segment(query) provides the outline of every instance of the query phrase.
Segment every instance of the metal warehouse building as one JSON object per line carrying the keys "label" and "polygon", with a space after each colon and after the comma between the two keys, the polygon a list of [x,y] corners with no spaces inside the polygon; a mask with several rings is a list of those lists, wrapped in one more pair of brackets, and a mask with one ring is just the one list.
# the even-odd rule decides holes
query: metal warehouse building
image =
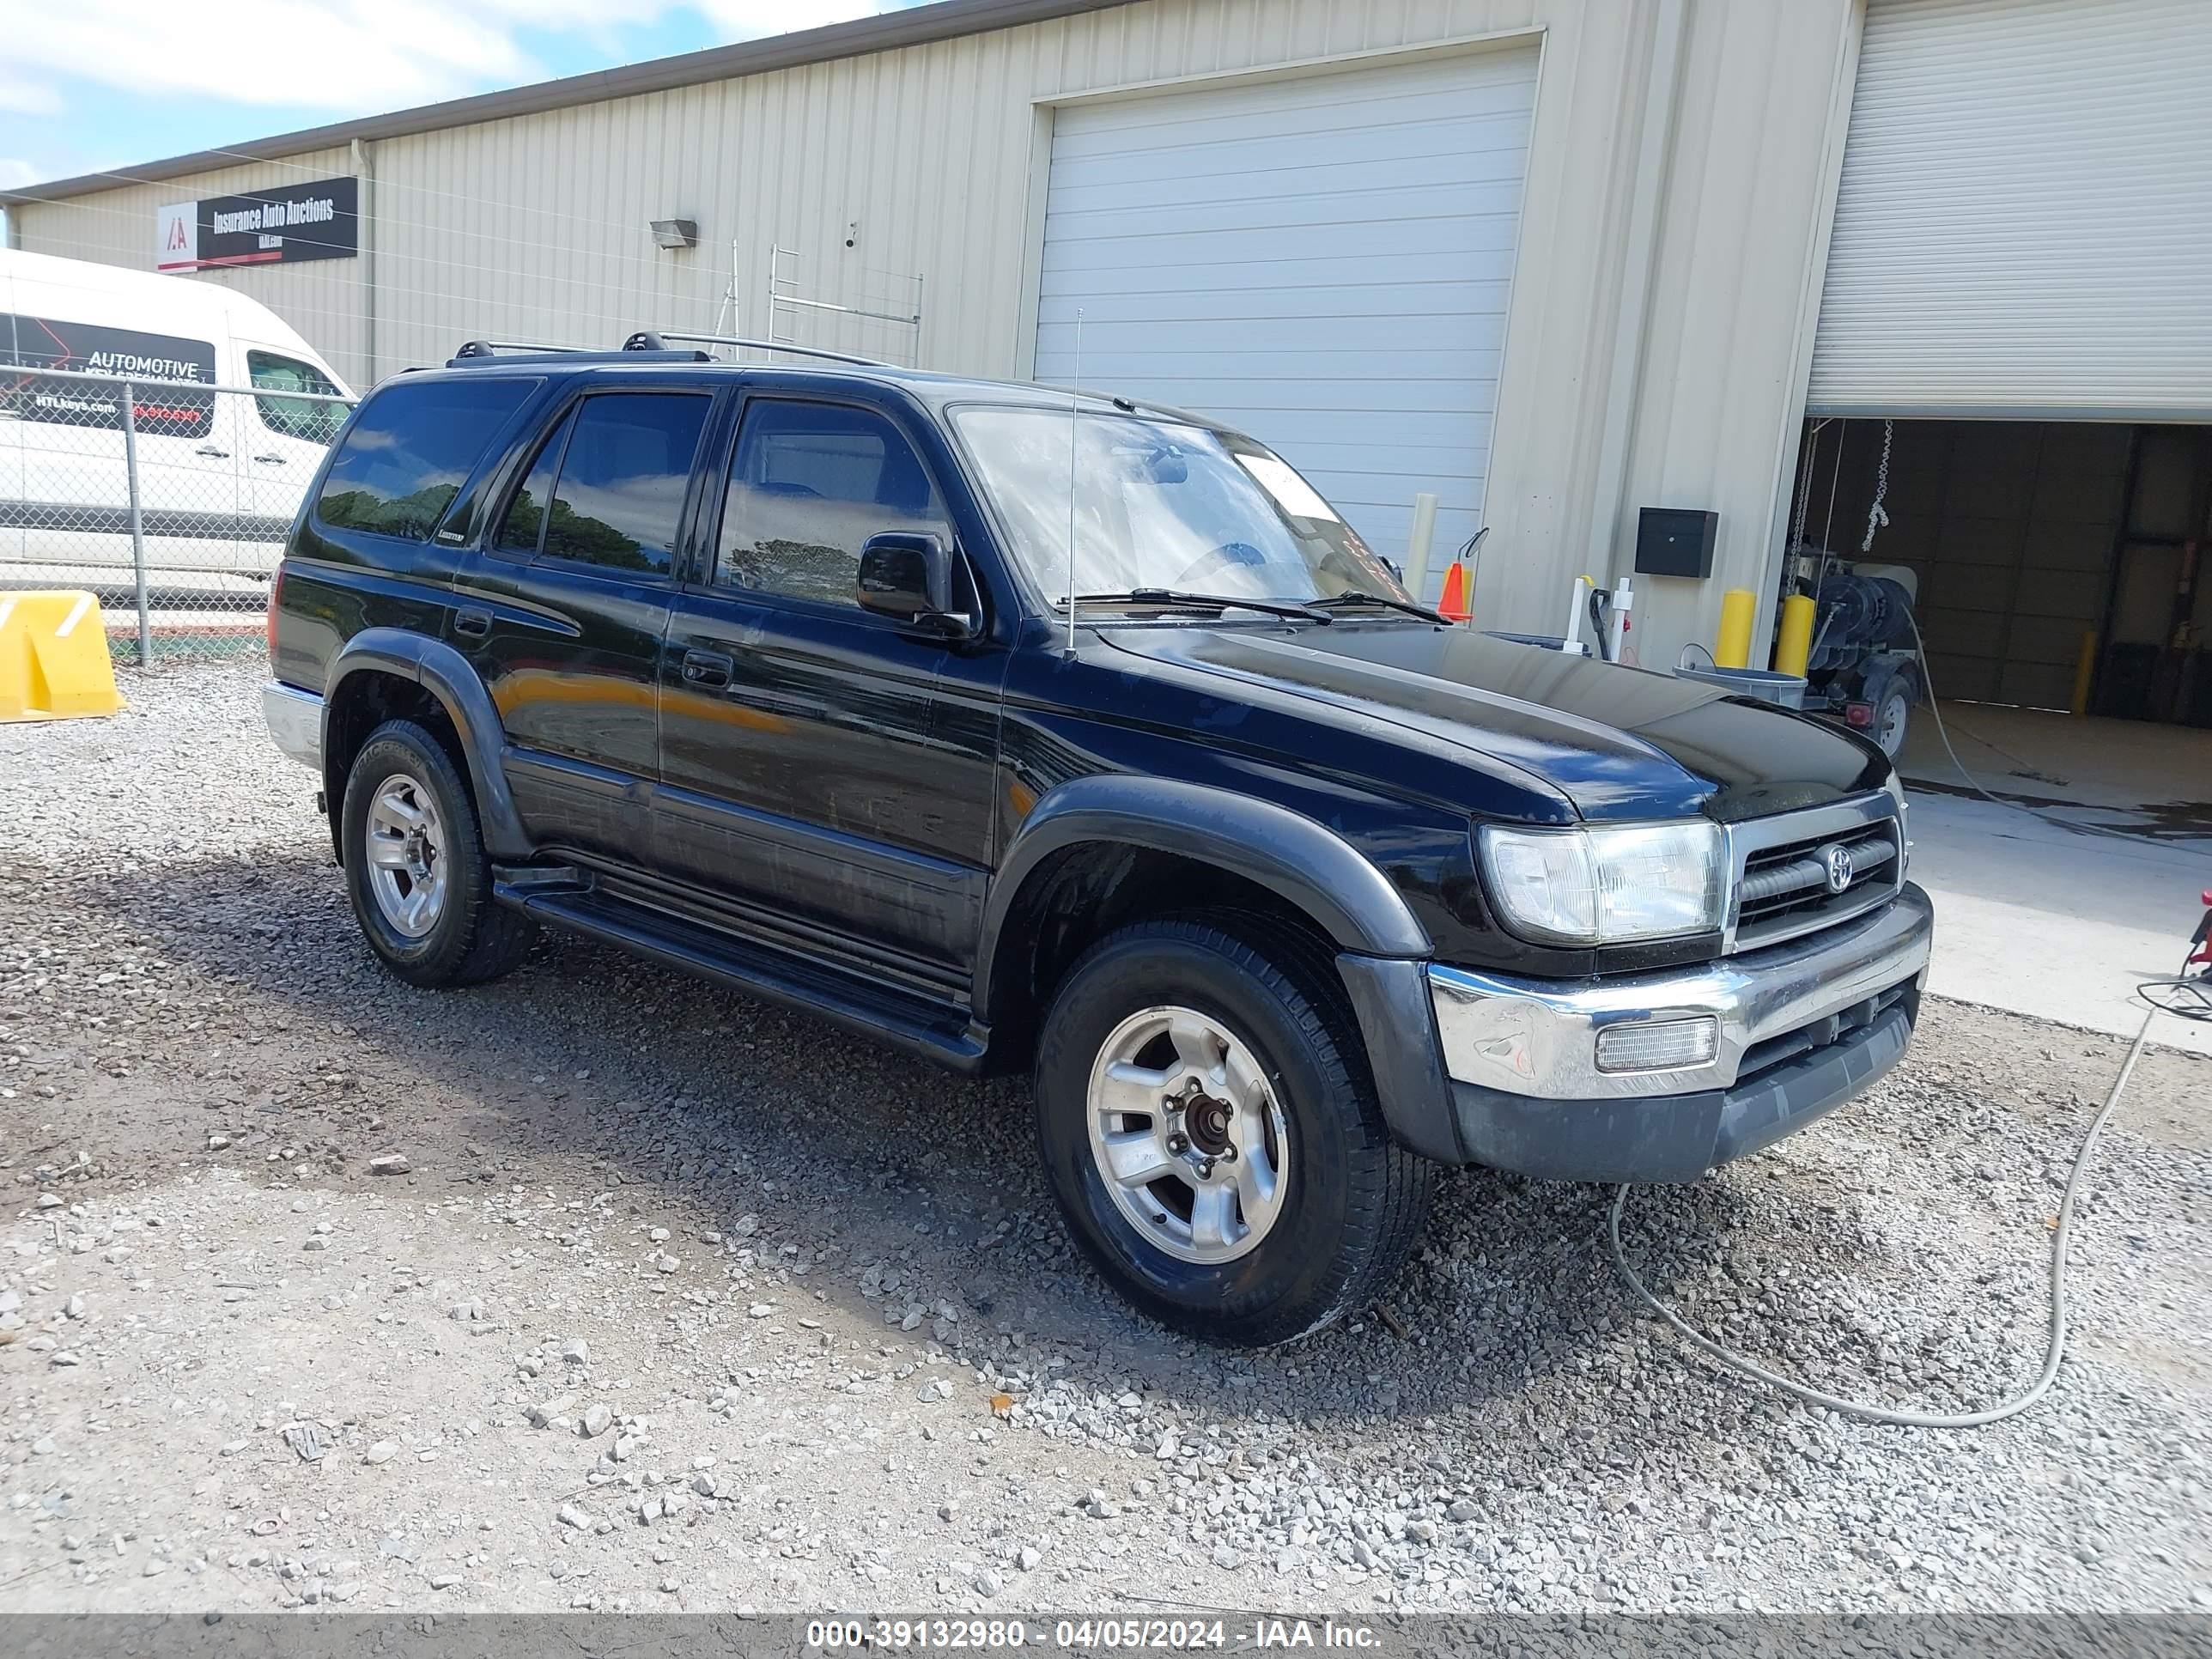
{"label": "metal warehouse building", "polygon": [[[2064,708],[2092,647],[2103,687],[2166,688],[2136,714],[2210,720],[2199,550],[2211,526],[2212,254],[2212,31],[2200,0],[948,0],[945,3],[28,189],[6,198],[17,246],[143,268],[196,262],[282,313],[357,384],[446,356],[469,337],[610,344],[640,325],[787,338],[960,372],[1064,382],[1082,382],[1218,413],[1285,452],[1389,557],[1403,553],[1415,492],[1437,495],[1439,556],[1487,523],[1475,602],[1486,626],[1556,629],[1575,574],[1630,571],[1644,507],[1716,514],[1711,574],[1643,578],[1636,621],[1647,663],[1712,636],[1724,588],[1772,592],[1793,538],[1856,553],[1887,449],[1886,528],[1875,556],[1915,568],[1938,683],[1948,693]],[[352,179],[358,231],[339,258],[175,261],[159,241],[222,197]]]}

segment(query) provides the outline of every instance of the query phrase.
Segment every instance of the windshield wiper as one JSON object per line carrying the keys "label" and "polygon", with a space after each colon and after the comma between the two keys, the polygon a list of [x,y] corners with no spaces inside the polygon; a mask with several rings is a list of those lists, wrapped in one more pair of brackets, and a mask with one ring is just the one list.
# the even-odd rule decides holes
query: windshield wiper
{"label": "windshield wiper", "polygon": [[1075,604],[1132,604],[1215,609],[1242,608],[1280,617],[1329,623],[1334,621],[1333,614],[1310,605],[1223,595],[1197,593],[1158,587],[1139,587],[1115,592],[1085,593],[1076,597]]}
{"label": "windshield wiper", "polygon": [[1438,612],[1417,604],[1360,590],[1348,590],[1333,597],[1310,601],[1314,606],[1323,608],[1358,605],[1383,606],[1411,615],[1431,623],[1449,624],[1450,620]]}

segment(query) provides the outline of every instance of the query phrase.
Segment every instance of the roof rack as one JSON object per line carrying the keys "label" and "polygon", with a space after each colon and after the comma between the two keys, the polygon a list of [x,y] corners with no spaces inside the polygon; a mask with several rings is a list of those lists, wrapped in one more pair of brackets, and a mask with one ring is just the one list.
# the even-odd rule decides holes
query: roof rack
{"label": "roof rack", "polygon": [[617,350],[532,342],[474,339],[465,342],[447,366],[461,367],[495,361],[508,364],[581,358],[673,362],[705,362],[714,361],[706,350],[673,349],[668,342],[722,346],[786,354],[872,368],[893,367],[880,361],[854,355],[773,341],[714,335],[640,330],[629,336]]}
{"label": "roof rack", "polygon": [[712,362],[709,354],[697,349],[678,350],[665,347],[660,336],[647,330],[629,336],[618,350],[529,342],[480,339],[467,341],[447,363],[449,368],[495,363],[508,366],[585,360],[695,363]]}
{"label": "roof rack", "polygon": [[870,368],[889,368],[896,366],[875,359],[821,349],[800,346],[776,341],[684,332],[665,331],[653,337],[664,340],[726,346],[787,354]]}
{"label": "roof rack", "polygon": [[588,348],[537,342],[481,339],[472,339],[465,343],[455,355],[456,360],[472,359],[491,356],[501,351],[518,351],[544,354],[571,354],[586,351]]}

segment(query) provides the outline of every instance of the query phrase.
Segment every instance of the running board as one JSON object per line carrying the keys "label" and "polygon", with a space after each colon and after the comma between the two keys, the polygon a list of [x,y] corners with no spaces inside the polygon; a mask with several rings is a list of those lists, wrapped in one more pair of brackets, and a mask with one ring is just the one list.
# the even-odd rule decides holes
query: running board
{"label": "running board", "polygon": [[963,1010],[698,925],[572,882],[526,878],[533,872],[497,871],[495,891],[501,902],[544,922],[607,942],[670,967],[709,979],[779,1005],[819,1016],[847,1030],[963,1072],[977,1072],[984,1059],[988,1031],[968,1018]]}

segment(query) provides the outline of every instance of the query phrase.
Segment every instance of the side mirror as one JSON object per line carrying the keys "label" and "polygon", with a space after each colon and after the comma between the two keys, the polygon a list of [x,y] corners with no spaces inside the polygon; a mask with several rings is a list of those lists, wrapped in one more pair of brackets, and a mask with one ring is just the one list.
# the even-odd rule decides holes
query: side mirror
{"label": "side mirror", "polygon": [[869,538],[861,550],[856,580],[856,600],[862,608],[910,623],[937,623],[949,634],[972,631],[972,619],[952,612],[953,556],[941,538],[933,533],[886,532]]}

